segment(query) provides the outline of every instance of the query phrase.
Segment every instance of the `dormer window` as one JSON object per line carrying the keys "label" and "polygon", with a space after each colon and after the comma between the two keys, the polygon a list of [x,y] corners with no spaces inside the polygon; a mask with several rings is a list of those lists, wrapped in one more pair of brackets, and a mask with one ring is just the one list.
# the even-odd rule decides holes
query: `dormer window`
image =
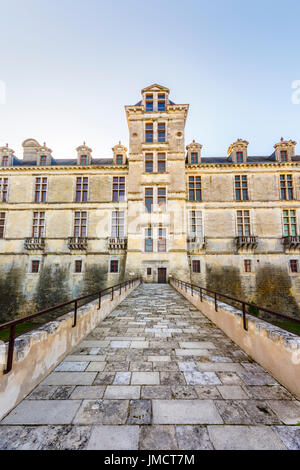
{"label": "dormer window", "polygon": [[295,156],[295,150],[296,142],[292,140],[286,140],[282,137],[278,143],[274,145],[275,151],[275,159],[276,161],[281,163],[290,162],[292,161],[294,156]]}
{"label": "dormer window", "polygon": [[2,166],[6,166],[4,167],[8,166],[9,161],[9,157],[8,156],[4,156],[2,159]]}
{"label": "dormer window", "polygon": [[119,143],[112,148],[113,152],[113,164],[116,165],[125,165],[127,160],[127,156],[126,151],[127,153],[127,148],[121,144],[121,141],[119,141]]}
{"label": "dormer window", "polygon": [[118,165],[122,165],[123,163],[123,155],[119,155],[121,154],[117,155],[116,156],[116,164]]}
{"label": "dormer window", "polygon": [[153,142],[153,123],[147,123],[146,126],[146,142]]}
{"label": "dormer window", "polygon": [[194,142],[196,141],[194,139],[191,144],[189,144],[186,148],[188,152],[187,155],[187,160],[188,164],[192,165],[193,164],[200,164],[201,162],[201,155],[202,145],[198,143]]}
{"label": "dormer window", "polygon": [[81,155],[80,160],[80,165],[83,166],[87,166],[88,164],[88,159],[87,155]]}
{"label": "dormer window", "polygon": [[243,152],[236,152],[236,162],[239,163],[243,163]]}
{"label": "dormer window", "polygon": [[280,156],[281,162],[287,162],[288,160],[288,154],[286,150],[282,151],[280,151]]}
{"label": "dormer window", "polygon": [[146,111],[152,112],[153,110],[153,94],[147,94],[146,97]]}
{"label": "dormer window", "polygon": [[165,94],[158,94],[158,111],[160,112],[165,111],[166,107],[166,98]]}
{"label": "dormer window", "polygon": [[46,166],[47,164],[47,157],[46,155],[42,155],[40,158],[40,165],[42,166]]}
{"label": "dormer window", "polygon": [[239,138],[229,146],[227,153],[228,155],[228,160],[235,164],[238,163],[242,163],[247,162],[248,154],[248,145],[249,145],[248,141]]}
{"label": "dormer window", "polygon": [[158,123],[158,142],[165,142],[165,123]]}
{"label": "dormer window", "polygon": [[191,153],[191,164],[198,164],[198,153]]}

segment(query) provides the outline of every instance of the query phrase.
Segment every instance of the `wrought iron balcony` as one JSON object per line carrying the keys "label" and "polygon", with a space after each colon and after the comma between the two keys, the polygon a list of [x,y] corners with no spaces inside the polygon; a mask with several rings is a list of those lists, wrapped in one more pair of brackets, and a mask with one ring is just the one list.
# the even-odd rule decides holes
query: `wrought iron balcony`
{"label": "wrought iron balcony", "polygon": [[190,236],[187,237],[188,249],[188,251],[195,251],[204,249],[205,245],[205,237],[193,236],[194,235]]}
{"label": "wrought iron balcony", "polygon": [[69,237],[68,241],[68,245],[69,249],[78,250],[86,250],[87,248],[87,238],[85,237]]}
{"label": "wrought iron balcony", "polygon": [[111,250],[125,250],[127,246],[127,238],[123,237],[113,237],[108,239],[108,248]]}
{"label": "wrought iron balcony", "polygon": [[24,243],[25,249],[30,250],[44,250],[45,246],[45,239],[42,237],[28,237],[30,238],[25,238],[25,242]]}
{"label": "wrought iron balcony", "polygon": [[296,248],[300,246],[300,236],[286,236],[281,240],[283,240],[283,244],[285,248]]}
{"label": "wrought iron balcony", "polygon": [[245,247],[248,248],[253,248],[257,247],[258,241],[258,237],[254,236],[239,236],[237,237],[236,238],[236,242],[237,248]]}

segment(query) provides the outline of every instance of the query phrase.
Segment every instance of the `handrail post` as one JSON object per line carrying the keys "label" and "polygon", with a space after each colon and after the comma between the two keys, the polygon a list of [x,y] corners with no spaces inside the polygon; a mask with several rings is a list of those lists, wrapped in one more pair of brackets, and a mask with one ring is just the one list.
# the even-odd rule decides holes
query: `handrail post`
{"label": "handrail post", "polygon": [[202,294],[202,289],[200,286],[200,297],[201,303],[203,301]]}
{"label": "handrail post", "polygon": [[72,327],[75,327],[77,322],[77,300],[75,300],[74,303],[74,321]]}
{"label": "handrail post", "polygon": [[218,311],[217,298],[217,294],[215,291],[215,311]]}
{"label": "handrail post", "polygon": [[3,374],[6,374],[10,372],[12,368],[13,357],[14,351],[15,333],[16,325],[12,325],[10,328],[10,332],[8,349],[7,360],[7,366],[5,370],[4,369]]}
{"label": "handrail post", "polygon": [[193,285],[191,283],[191,294],[193,297]]}
{"label": "handrail post", "polygon": [[120,283],[120,288],[119,295],[121,295],[122,283]]}
{"label": "handrail post", "polygon": [[112,285],[112,293],[111,300],[113,300],[114,296],[114,288]]}
{"label": "handrail post", "polygon": [[244,330],[248,331],[246,330],[248,330],[246,316],[246,306],[244,302],[242,303],[243,319],[243,326]]}
{"label": "handrail post", "polygon": [[98,307],[98,311],[101,307],[101,291],[99,291],[99,298]]}

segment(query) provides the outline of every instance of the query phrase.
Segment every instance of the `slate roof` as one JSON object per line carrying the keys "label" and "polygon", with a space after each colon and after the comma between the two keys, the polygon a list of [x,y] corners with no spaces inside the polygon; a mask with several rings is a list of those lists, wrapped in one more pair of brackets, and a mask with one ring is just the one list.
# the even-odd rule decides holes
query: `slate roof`
{"label": "slate roof", "polygon": [[[77,164],[77,159],[56,159],[52,158],[51,162],[51,166],[76,166]],[[92,159],[91,163],[92,167],[93,165],[98,166],[106,166],[113,165],[113,160],[112,158],[110,159]],[[19,159],[15,157],[13,162],[13,166],[19,166],[26,167],[37,166],[36,162],[20,160]]]}

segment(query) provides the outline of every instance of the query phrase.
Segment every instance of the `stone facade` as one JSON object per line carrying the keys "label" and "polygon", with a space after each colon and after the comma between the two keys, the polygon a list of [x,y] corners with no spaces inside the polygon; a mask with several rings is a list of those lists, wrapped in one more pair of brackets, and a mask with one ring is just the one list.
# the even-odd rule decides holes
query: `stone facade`
{"label": "stone facade", "polygon": [[12,266],[19,269],[23,278],[23,292],[30,297],[34,296],[42,270],[46,267],[66,270],[66,283],[74,296],[81,291],[83,282],[100,277],[103,285],[116,283],[122,279],[141,275],[145,282],[163,281],[171,275],[203,285],[223,275],[225,288],[230,291],[230,286],[237,282],[242,293],[254,299],[257,291],[264,288],[256,282],[258,273],[267,266],[284,278],[288,295],[300,300],[299,256],[300,252],[299,220],[300,180],[300,156],[295,155],[295,141],[281,139],[270,156],[248,156],[248,141],[240,139],[230,145],[227,156],[215,158],[203,157],[202,145],[194,141],[186,147],[184,135],[189,104],[174,104],[169,98],[169,88],[155,84],[142,90],[142,100],[135,105],[125,107],[129,131],[129,151],[120,143],[114,146],[112,159],[92,158],[92,150],[84,143],[77,148],[76,159],[56,159],[45,142],[42,146],[34,139],[28,139],[23,143],[24,153],[23,159],[18,159],[8,145],[0,148],[1,205],[0,210],[0,253],[2,270],[9,271]]}

